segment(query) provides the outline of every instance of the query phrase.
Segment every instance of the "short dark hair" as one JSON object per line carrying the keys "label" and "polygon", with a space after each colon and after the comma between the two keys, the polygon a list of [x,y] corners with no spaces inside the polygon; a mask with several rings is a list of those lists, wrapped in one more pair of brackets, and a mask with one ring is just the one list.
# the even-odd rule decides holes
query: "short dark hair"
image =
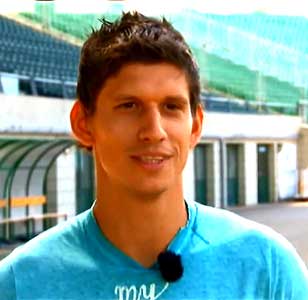
{"label": "short dark hair", "polygon": [[98,30],[93,30],[91,34],[82,46],[77,87],[77,96],[84,107],[87,113],[92,114],[95,110],[96,99],[105,82],[110,76],[114,75],[125,65],[129,63],[156,63],[165,62],[170,63],[180,68],[185,72],[189,87],[190,104],[193,117],[200,102],[200,83],[198,67],[193,57],[191,50],[180,33],[164,18],[161,20],[151,17],[147,17],[137,12],[123,13],[121,18],[111,23],[105,19],[101,19],[102,25]]}

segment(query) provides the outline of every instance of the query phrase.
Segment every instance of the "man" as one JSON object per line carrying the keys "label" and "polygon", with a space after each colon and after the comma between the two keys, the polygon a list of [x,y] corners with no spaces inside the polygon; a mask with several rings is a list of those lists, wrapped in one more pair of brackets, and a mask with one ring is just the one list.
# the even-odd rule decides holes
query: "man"
{"label": "man", "polygon": [[77,90],[78,96],[71,113],[71,121],[73,132],[80,144],[92,151],[96,161],[97,198],[92,208],[68,222],[50,229],[16,250],[0,263],[0,294],[2,300],[21,299],[117,299],[121,300],[164,299],[233,299],[288,299],[301,300],[308,299],[308,276],[304,265],[290,244],[277,234],[267,228],[223,210],[203,206],[183,199],[182,172],[189,153],[198,142],[203,124],[203,112],[199,99],[200,88],[198,71],[190,50],[180,34],[165,20],[160,21],[137,13],[128,13],[113,23],[103,21],[102,27],[90,35],[82,50]]}

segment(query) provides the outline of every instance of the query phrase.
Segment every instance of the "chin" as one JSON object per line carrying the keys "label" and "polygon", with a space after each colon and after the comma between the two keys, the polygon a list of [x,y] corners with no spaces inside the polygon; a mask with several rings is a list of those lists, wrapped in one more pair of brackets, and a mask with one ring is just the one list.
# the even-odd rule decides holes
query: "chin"
{"label": "chin", "polygon": [[146,187],[144,185],[142,189],[139,188],[135,190],[135,194],[139,197],[143,199],[154,199],[158,198],[168,191],[171,188],[169,188],[165,186]]}

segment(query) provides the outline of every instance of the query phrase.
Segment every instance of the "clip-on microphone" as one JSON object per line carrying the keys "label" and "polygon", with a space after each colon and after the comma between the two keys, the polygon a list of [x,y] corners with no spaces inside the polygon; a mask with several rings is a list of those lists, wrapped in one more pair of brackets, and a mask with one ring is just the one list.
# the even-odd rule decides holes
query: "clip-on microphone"
{"label": "clip-on microphone", "polygon": [[161,252],[158,257],[158,262],[160,271],[163,278],[168,282],[172,282],[176,281],[182,277],[184,269],[181,260],[181,256],[171,251],[167,250],[168,251]]}

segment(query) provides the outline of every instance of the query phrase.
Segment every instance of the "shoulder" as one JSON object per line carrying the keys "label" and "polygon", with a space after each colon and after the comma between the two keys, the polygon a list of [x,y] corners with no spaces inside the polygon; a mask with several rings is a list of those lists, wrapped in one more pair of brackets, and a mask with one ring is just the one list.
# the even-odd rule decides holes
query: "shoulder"
{"label": "shoulder", "polygon": [[224,209],[209,207],[196,203],[196,215],[194,227],[195,233],[208,241],[209,245],[215,247],[215,254],[218,249],[224,253],[228,253],[232,257],[246,261],[252,258],[255,263],[259,261],[269,274],[272,274],[273,286],[275,285],[275,293],[288,290],[288,293],[299,296],[294,298],[290,296],[290,299],[307,299],[308,291],[308,273],[307,268],[294,247],[284,236],[267,226],[247,219]]}
{"label": "shoulder", "polygon": [[14,250],[8,257],[3,260],[5,265],[13,271],[18,266],[35,264],[36,261],[45,261],[46,263],[53,260],[57,257],[61,257],[65,251],[69,251],[78,244],[82,244],[82,237],[86,220],[89,213],[89,210],[67,221],[55,226],[52,228],[40,234],[28,242]]}
{"label": "shoulder", "polygon": [[15,300],[16,298],[15,278],[14,277],[13,269],[10,263],[7,259],[3,259],[0,263],[0,289],[1,299],[10,300]]}
{"label": "shoulder", "polygon": [[[59,266],[66,259],[75,260],[74,254],[80,245],[85,244],[82,237],[84,234],[84,228],[89,212],[85,212],[42,233],[25,244],[17,248],[9,255],[0,262],[0,290],[1,300],[4,294],[4,300],[16,300],[16,294],[20,292],[27,284],[39,281],[40,279],[38,276],[49,278],[47,275]],[[66,255],[64,259],[64,253],[70,253],[70,255]]]}
{"label": "shoulder", "polygon": [[253,221],[249,220],[234,213],[225,209],[217,208],[212,207],[203,205],[198,203],[194,203],[195,207],[196,214],[194,228],[197,233],[203,236],[206,236],[211,244],[217,244],[228,241],[240,238],[248,234],[251,236],[257,236],[260,238],[265,238],[270,235],[275,233],[273,230],[266,226]]}
{"label": "shoulder", "polygon": [[201,205],[196,202],[196,214],[194,228],[195,232],[206,240],[212,245],[242,244],[244,249],[253,248],[254,252],[258,249],[264,254],[271,257],[282,255],[298,256],[295,249],[287,239],[279,233],[267,226],[248,219],[238,215],[228,210]]}

